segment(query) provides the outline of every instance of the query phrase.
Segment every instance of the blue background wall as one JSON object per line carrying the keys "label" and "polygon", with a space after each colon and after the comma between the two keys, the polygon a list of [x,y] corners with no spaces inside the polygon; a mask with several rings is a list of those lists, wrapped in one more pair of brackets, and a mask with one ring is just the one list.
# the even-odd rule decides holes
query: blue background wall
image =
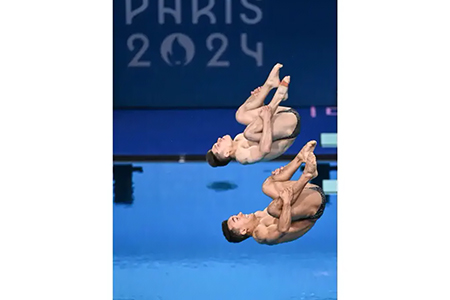
{"label": "blue background wall", "polygon": [[[288,1],[250,0],[147,0],[114,0],[114,39],[113,43],[114,57],[114,107],[145,107],[149,108],[188,107],[238,107],[247,98],[249,91],[262,84],[273,65],[278,62],[283,63],[282,75],[292,75],[289,106],[329,105],[335,107],[337,91],[336,68],[336,37],[336,0],[292,0]],[[210,16],[201,15],[196,21],[196,2],[199,8],[210,7]],[[163,7],[175,9],[179,15],[164,14]],[[259,44],[260,50],[258,55],[249,53],[257,50]],[[210,61],[218,54],[217,64]],[[245,36],[247,41],[240,40]]]}

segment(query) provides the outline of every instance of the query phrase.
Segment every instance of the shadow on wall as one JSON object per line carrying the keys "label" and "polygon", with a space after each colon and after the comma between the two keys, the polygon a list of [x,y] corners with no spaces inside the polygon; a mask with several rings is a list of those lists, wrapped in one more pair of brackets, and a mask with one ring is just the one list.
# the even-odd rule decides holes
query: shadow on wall
{"label": "shadow on wall", "polygon": [[208,185],[207,184],[207,188],[214,190],[217,192],[221,192],[236,189],[238,186],[236,184],[228,181],[215,181],[217,182],[213,182]]}

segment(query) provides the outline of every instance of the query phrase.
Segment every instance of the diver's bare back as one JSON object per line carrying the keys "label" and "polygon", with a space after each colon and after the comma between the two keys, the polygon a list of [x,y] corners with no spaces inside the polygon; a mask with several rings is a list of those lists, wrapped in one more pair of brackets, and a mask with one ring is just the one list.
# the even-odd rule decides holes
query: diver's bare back
{"label": "diver's bare back", "polygon": [[[277,141],[273,141],[271,147],[271,151],[260,161],[269,161],[274,159],[280,156],[292,145],[295,140],[295,138],[291,138],[293,139],[286,139]],[[237,153],[241,147],[242,150],[243,149],[247,149],[251,147],[259,147],[259,143],[250,141],[245,138],[243,133],[236,135],[236,136],[233,141],[238,142]]]}

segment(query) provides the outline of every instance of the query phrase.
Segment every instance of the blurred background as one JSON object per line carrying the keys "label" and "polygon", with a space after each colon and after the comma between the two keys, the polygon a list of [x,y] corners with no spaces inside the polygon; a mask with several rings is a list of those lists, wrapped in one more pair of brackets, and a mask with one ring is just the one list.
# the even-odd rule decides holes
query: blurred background
{"label": "blurred background", "polygon": [[[336,299],[337,119],[337,0],[300,0],[296,1],[242,0],[114,0],[113,33],[113,141],[114,177],[113,182],[114,202],[114,299],[231,299]],[[318,141],[316,152],[320,176],[314,181],[323,187],[330,201],[325,213],[312,230],[300,239],[291,243],[271,247],[259,245],[250,239],[238,245],[230,244],[223,238],[220,223],[230,215],[240,212],[247,213],[263,209],[271,202],[261,191],[261,185],[271,171],[287,163],[311,138]],[[301,133],[286,154],[274,161],[247,166],[231,163],[226,167],[213,169],[205,161],[204,156],[219,136],[229,134],[233,137],[245,129],[235,121],[234,113],[255,88],[263,84],[272,67],[278,62],[284,64],[279,77],[290,75],[289,99],[282,104],[297,109],[301,117]],[[271,99],[273,92],[266,98],[266,103]]]}

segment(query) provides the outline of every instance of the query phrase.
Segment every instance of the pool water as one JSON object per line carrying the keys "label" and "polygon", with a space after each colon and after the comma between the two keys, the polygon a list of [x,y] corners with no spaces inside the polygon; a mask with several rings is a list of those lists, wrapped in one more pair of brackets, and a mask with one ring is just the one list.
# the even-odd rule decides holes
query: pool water
{"label": "pool water", "polygon": [[[261,299],[280,300],[284,299],[323,300],[336,299],[337,289],[336,268],[337,228],[337,195],[330,195],[330,202],[323,216],[305,236],[293,242],[273,246],[259,245],[251,238],[239,244],[228,243],[222,235],[221,222],[237,212],[248,213],[264,209],[272,200],[261,192],[261,185],[271,171],[288,163],[279,161],[261,163],[244,167],[233,162],[223,168],[212,168],[204,162],[180,163],[176,162],[132,163],[133,200],[128,177],[115,170],[115,202],[113,212],[114,264],[113,268],[114,300],[167,300],[200,299],[222,300],[235,299]],[[330,179],[336,179],[336,171],[330,171]],[[292,179],[297,179],[301,173],[297,172]]]}

